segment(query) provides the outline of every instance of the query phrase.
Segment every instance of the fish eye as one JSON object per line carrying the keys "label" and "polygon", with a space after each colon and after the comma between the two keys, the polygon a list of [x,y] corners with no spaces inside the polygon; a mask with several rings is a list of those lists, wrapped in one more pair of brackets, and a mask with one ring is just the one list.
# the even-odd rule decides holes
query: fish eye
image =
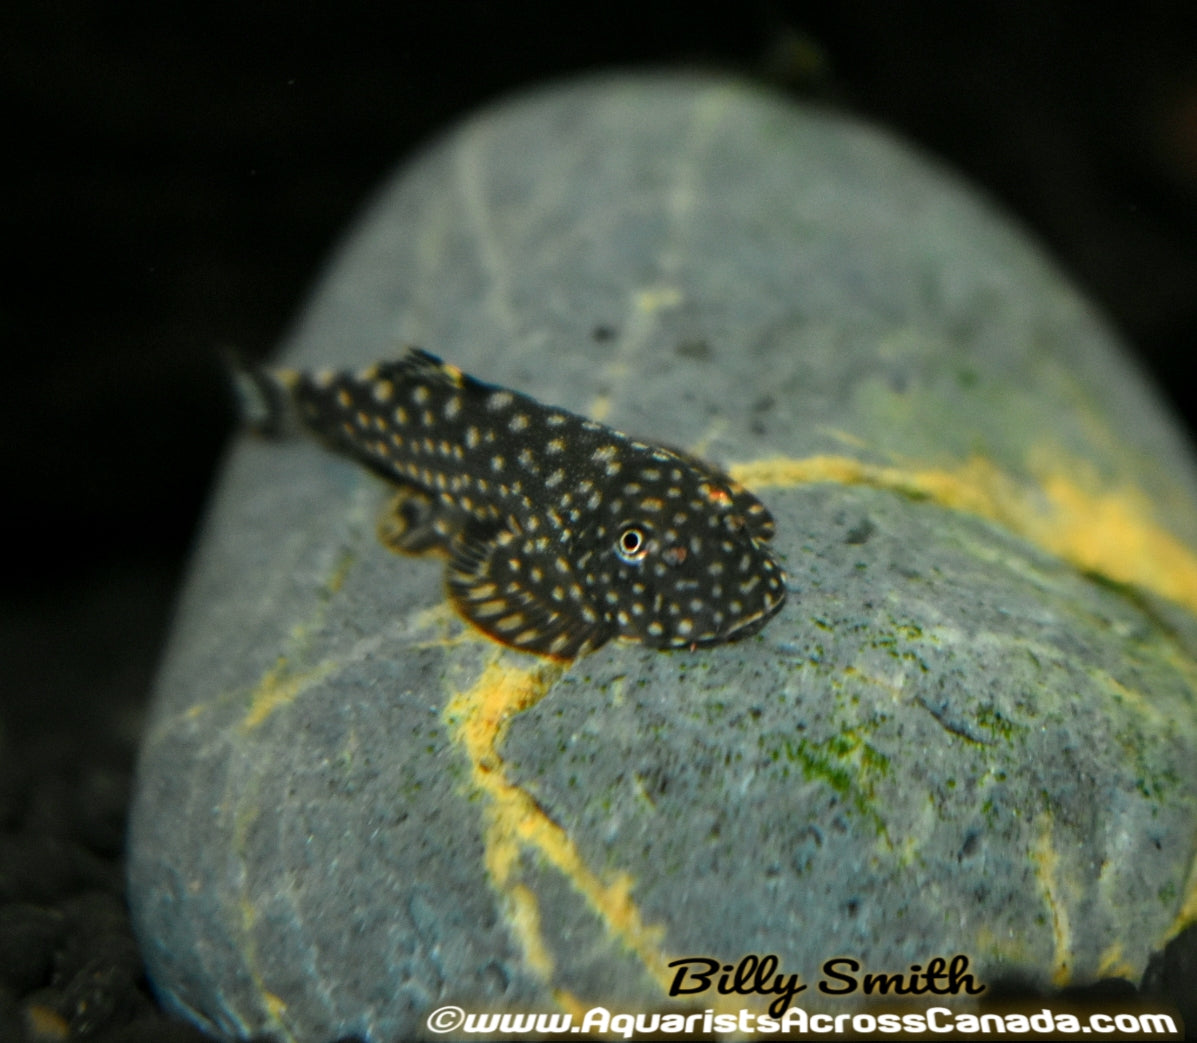
{"label": "fish eye", "polygon": [[615,542],[615,550],[620,558],[629,563],[637,563],[646,556],[648,549],[648,539],[645,531],[633,524],[622,529]]}

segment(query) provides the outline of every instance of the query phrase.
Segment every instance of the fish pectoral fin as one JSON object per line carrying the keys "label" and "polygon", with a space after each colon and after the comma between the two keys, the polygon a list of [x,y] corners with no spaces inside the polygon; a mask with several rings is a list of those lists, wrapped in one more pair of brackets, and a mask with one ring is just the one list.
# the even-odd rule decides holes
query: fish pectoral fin
{"label": "fish pectoral fin", "polygon": [[448,553],[455,535],[461,530],[461,521],[455,518],[436,502],[428,491],[419,486],[403,484],[388,503],[378,522],[377,530],[378,538],[390,550],[407,554],[421,554],[434,551]]}
{"label": "fish pectoral fin", "polygon": [[519,557],[517,536],[506,528],[490,536],[464,531],[452,542],[447,577],[448,592],[453,603],[462,616],[493,638],[520,650],[568,660],[597,648],[615,634],[591,604],[570,596],[571,583]]}

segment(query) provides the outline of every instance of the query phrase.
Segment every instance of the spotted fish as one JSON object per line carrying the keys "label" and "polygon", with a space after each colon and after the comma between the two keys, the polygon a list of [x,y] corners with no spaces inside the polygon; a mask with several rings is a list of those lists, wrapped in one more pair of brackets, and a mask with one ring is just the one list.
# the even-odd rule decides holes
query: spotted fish
{"label": "spotted fish", "polygon": [[267,432],[299,426],[399,487],[379,531],[390,548],[413,553],[437,550],[447,554],[447,589],[458,612],[490,636],[519,649],[563,659],[583,654],[618,636],[658,648],[712,645],[756,633],[785,601],[785,575],[767,547],[775,526],[764,504],[718,469],[681,451],[636,441],[608,427],[510,390],[481,382],[422,350],[410,349],[404,357],[353,373],[257,370],[240,375],[250,423]]}

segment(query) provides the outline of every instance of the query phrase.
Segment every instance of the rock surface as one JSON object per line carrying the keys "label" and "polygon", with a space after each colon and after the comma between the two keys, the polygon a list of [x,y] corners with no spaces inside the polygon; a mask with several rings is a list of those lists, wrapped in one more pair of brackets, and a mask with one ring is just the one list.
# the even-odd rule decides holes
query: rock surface
{"label": "rock surface", "polygon": [[386,493],[377,480],[311,445],[245,441],[229,459],[177,621],[142,754],[128,856],[133,912],[155,984],[169,1004],[227,1035],[267,1032],[302,1041],[411,1038],[442,1004],[476,1011],[662,1007],[677,957],[772,953],[812,986],[798,998],[808,1008],[850,1009],[813,988],[823,961],[844,955],[883,972],[961,952],[980,982],[1012,977],[1045,985],[1141,975],[1151,953],[1197,914],[1197,477],[1184,445],[1102,322],[1017,230],[943,172],[872,129],[720,79],[626,75],[559,86],[486,111],[433,148],[384,191],[331,267],[284,352],[289,365],[358,367],[416,342],[480,377],[727,464],[772,508],[792,590],[785,610],[748,642],[698,652],[663,653],[616,642],[566,668],[504,649],[459,622],[442,597],[442,562],[392,556],[373,533]]}

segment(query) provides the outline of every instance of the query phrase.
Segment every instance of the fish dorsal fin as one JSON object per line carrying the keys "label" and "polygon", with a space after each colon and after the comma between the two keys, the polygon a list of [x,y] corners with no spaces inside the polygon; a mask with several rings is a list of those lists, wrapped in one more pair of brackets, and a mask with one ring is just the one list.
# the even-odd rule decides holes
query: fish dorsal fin
{"label": "fish dorsal fin", "polygon": [[426,383],[443,387],[484,393],[497,388],[465,373],[455,366],[444,362],[441,358],[418,347],[409,347],[402,357],[392,362],[379,364],[377,368],[378,374],[401,382],[407,380]]}
{"label": "fish dorsal fin", "polygon": [[397,369],[410,374],[428,377],[441,377],[450,372],[441,358],[418,347],[409,347],[403,356],[395,363],[390,364]]}
{"label": "fish dorsal fin", "polygon": [[493,638],[518,649],[567,660],[597,648],[615,634],[614,628],[604,620],[568,568],[562,571],[555,556],[546,563],[540,557],[527,554],[523,538],[508,528],[487,531],[483,526],[469,526],[453,540],[447,574],[448,591],[456,609],[468,620]]}

